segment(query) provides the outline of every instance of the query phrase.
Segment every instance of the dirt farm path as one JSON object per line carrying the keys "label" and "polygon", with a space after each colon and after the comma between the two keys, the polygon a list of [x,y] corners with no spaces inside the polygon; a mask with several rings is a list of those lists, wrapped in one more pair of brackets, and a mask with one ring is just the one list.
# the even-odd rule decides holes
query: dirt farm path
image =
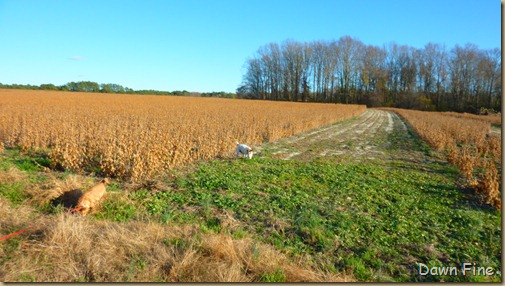
{"label": "dirt farm path", "polygon": [[347,120],[281,140],[260,146],[257,150],[259,157],[267,157],[288,160],[292,159],[297,160],[307,160],[319,157],[326,157],[331,156],[344,160],[359,161],[373,159],[378,159],[385,160],[395,157],[390,151],[393,147],[391,141],[406,140],[413,140],[406,125],[400,117],[395,112],[372,109],[367,109],[364,113],[352,119]]}

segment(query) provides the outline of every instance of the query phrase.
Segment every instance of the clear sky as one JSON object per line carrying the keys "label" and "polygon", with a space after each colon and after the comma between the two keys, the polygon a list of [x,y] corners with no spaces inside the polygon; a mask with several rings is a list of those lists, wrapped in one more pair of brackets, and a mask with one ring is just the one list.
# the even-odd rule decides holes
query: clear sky
{"label": "clear sky", "polygon": [[468,43],[476,44],[480,49],[501,48],[501,2],[497,0],[268,0],[156,0],[0,0],[0,84],[35,84],[50,83],[61,85],[71,81],[94,81],[100,83],[115,83],[135,89],[184,90],[202,92],[219,91],[234,92],[241,82],[246,59],[255,54],[258,48],[271,42],[281,43],[288,38],[299,41],[332,40],[348,35],[365,43],[380,46],[391,42],[421,48],[429,42],[445,44],[448,49]]}

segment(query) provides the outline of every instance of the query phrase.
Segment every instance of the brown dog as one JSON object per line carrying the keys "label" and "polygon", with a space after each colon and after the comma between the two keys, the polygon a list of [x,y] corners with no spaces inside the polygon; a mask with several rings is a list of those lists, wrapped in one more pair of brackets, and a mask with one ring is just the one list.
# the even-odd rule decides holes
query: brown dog
{"label": "brown dog", "polygon": [[79,200],[75,209],[78,210],[81,215],[85,216],[89,212],[91,208],[93,208],[98,205],[99,202],[106,192],[105,186],[110,183],[109,179],[105,178],[97,185],[88,190],[83,194]]}

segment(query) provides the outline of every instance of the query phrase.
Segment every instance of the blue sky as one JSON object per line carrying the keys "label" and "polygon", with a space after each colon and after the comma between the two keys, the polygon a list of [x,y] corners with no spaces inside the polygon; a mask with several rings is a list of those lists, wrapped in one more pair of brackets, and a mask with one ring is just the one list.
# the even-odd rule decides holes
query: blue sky
{"label": "blue sky", "polygon": [[458,44],[474,43],[481,49],[499,48],[501,44],[501,2],[497,0],[324,0],[246,0],[177,0],[144,1],[112,0],[0,0],[0,83],[36,84],[49,83],[61,85],[71,81],[94,81],[100,83],[115,83],[135,89],[184,90],[203,92],[218,91],[234,92],[242,80],[245,61],[255,53],[258,48],[271,42],[281,43],[288,38],[299,41],[332,40],[348,35],[365,43],[380,46],[391,42],[421,48],[429,42],[444,44],[449,49]]}

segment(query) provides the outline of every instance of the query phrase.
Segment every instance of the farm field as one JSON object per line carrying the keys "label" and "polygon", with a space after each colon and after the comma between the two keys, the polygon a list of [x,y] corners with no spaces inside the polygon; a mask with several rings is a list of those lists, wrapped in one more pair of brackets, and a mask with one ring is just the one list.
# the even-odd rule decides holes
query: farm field
{"label": "farm field", "polygon": [[254,145],[275,140],[359,115],[367,108],[363,105],[309,104],[239,100],[212,98],[171,97],[38,91],[0,90],[0,105],[3,111],[0,115],[0,141],[4,147],[20,147],[23,151],[30,150],[41,151],[50,159],[53,168],[77,171],[95,171],[107,176],[135,181],[149,179],[160,173],[200,160],[206,160],[230,156],[237,141]]}
{"label": "farm field", "polygon": [[490,122],[501,125],[501,120],[497,121],[495,115],[490,121],[482,120],[482,116],[455,116],[451,113],[430,113],[410,110],[390,109],[398,113],[410,123],[416,132],[432,147],[445,153],[448,161],[457,166],[466,180],[466,184],[477,191],[486,201],[497,209],[501,209],[501,194],[500,190],[502,153],[501,146],[501,130],[491,129]]}
{"label": "farm field", "polygon": [[[283,281],[378,281],[382,282],[427,281],[501,281],[501,214],[482,194],[473,190],[470,181],[482,182],[486,175],[480,162],[469,176],[456,162],[449,163],[449,149],[433,145],[402,110],[366,109],[360,106],[295,104],[233,100],[186,98],[140,97],[133,105],[139,109],[128,113],[115,97],[105,97],[98,106],[93,104],[100,95],[68,95],[72,105],[61,104],[60,94],[38,94],[51,99],[50,104],[43,104],[31,94],[17,94],[14,99],[0,92],[0,108],[14,113],[0,116],[0,138],[5,147],[0,157],[0,236],[31,227],[25,232],[0,242],[0,281],[85,282],[242,281],[278,282]],[[126,156],[109,165],[101,164],[104,152],[77,158],[77,166],[67,162],[70,146],[82,151],[81,142],[94,143],[98,145],[130,143],[134,151],[145,144],[145,151],[134,153],[142,158],[163,141],[177,147],[182,141],[179,158],[189,159],[178,165],[168,165],[159,173],[141,169],[155,170],[164,165],[120,165]],[[71,195],[91,187],[104,175],[116,175],[102,204],[87,217],[66,214],[74,199]],[[493,268],[495,274],[490,276],[418,275],[418,262],[430,267],[455,266],[467,263]],[[171,115],[184,123],[185,130],[199,131],[199,136],[180,135],[170,142],[164,134],[183,134],[175,129],[163,129]],[[250,143],[257,152],[252,160],[233,159],[235,140]],[[501,153],[490,147],[484,157],[497,166],[501,163]],[[115,114],[112,119],[92,123],[91,106],[102,114]],[[140,135],[120,120],[132,117],[142,130],[153,136]],[[476,148],[488,145],[454,141],[458,148]],[[31,134],[11,133],[13,125],[20,131],[33,126]],[[124,173],[115,173],[104,166],[124,167]],[[141,106],[146,98],[156,101],[155,107]],[[205,148],[213,148],[212,156],[203,155]],[[74,139],[61,142],[51,136]],[[68,153],[50,153],[61,147]],[[488,122],[483,137],[492,131]],[[97,146],[85,145],[90,150],[101,150]],[[88,135],[77,130],[96,130]],[[211,146],[203,145],[208,141],[219,143]],[[161,155],[174,149],[160,149]],[[496,173],[501,182],[501,166]],[[79,120],[70,120],[77,113]],[[171,110],[165,117],[163,109]],[[204,114],[203,120],[194,114]]]}

